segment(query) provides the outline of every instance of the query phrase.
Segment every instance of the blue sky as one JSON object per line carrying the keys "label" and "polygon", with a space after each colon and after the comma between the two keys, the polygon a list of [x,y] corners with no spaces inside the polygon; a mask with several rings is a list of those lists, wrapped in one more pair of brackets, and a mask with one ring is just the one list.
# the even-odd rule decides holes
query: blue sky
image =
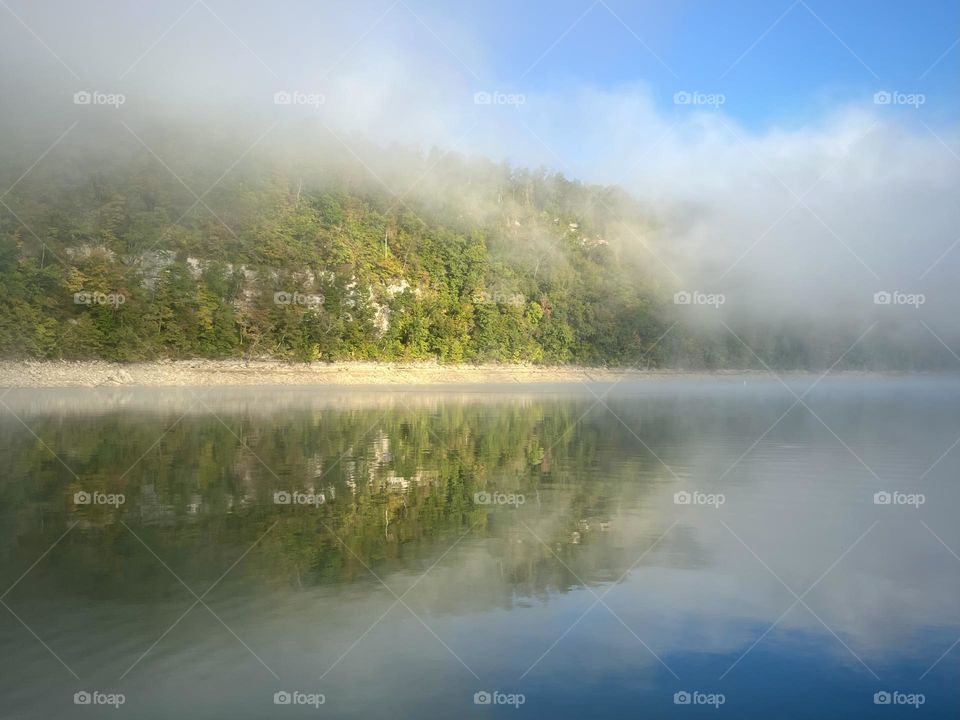
{"label": "blue sky", "polygon": [[[2,8],[4,53],[49,85],[57,81],[115,84],[122,74],[129,86],[156,88],[175,78],[180,87],[207,76],[209,88],[252,90],[260,82],[317,84],[322,91],[338,73],[354,70],[373,77],[371,55],[385,63],[424,60],[411,77],[398,77],[396,82],[415,83],[428,79],[450,99],[454,91],[484,88],[552,96],[586,87],[602,91],[647,88],[660,110],[673,112],[672,93],[682,90],[725,94],[725,114],[753,131],[804,126],[847,104],[869,103],[874,92],[886,90],[926,94],[923,119],[936,125],[960,119],[960,2],[953,0],[620,0],[496,0],[456,3],[445,0],[339,0],[266,3],[255,0],[177,0],[131,4],[110,0],[74,4],[57,0],[11,0]],[[331,75],[321,71],[339,62]]]}
{"label": "blue sky", "polygon": [[960,48],[955,47],[927,71],[960,36],[960,3],[938,0],[868,2],[864,0],[804,0],[806,4],[785,0],[626,2],[615,0],[591,5],[591,0],[558,0],[545,9],[541,3],[513,3],[499,0],[457,10],[460,22],[473,28],[487,49],[487,59],[498,80],[521,91],[552,90],[578,83],[610,88],[641,82],[649,83],[659,101],[668,106],[676,88],[726,94],[726,111],[748,126],[801,123],[837,104],[866,98],[883,89],[925,93],[929,99],[925,111],[935,118],[957,117],[960,80]]}

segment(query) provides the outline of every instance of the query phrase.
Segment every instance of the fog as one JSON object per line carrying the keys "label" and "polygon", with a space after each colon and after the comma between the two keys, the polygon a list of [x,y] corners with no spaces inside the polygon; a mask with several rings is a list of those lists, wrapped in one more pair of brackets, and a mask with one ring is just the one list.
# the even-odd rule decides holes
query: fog
{"label": "fog", "polygon": [[[610,89],[579,80],[561,88],[524,85],[523,79],[498,76],[495,44],[449,8],[364,3],[282,4],[9,2],[0,31],[4,133],[16,160],[2,170],[10,184],[36,162],[51,163],[77,147],[153,154],[176,138],[198,149],[217,148],[225,169],[258,152],[339,154],[396,196],[442,194],[446,188],[432,161],[408,167],[382,148],[403,146],[426,156],[432,149],[556,171],[585,182],[624,187],[651,213],[649,224],[625,223],[617,239],[649,257],[650,267],[670,289],[724,294],[720,311],[679,307],[680,317],[734,320],[843,322],[855,338],[879,320],[882,330],[960,348],[952,315],[958,299],[954,279],[960,266],[960,209],[955,198],[960,179],[960,128],[937,113],[935,97],[919,105],[877,105],[871,96],[847,98],[824,106],[793,125],[747,127],[736,119],[737,96],[711,106],[676,105],[639,80]],[[121,105],[75,105],[74,92],[123,94]],[[877,292],[923,297],[921,302],[875,304]],[[489,105],[475,102],[477,92],[491,93]],[[275,93],[288,93],[289,104],[276,104]]]}

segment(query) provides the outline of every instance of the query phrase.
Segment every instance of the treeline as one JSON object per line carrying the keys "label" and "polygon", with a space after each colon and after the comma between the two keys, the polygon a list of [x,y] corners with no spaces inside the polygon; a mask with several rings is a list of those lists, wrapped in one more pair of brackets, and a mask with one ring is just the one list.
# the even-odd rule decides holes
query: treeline
{"label": "treeline", "polygon": [[10,188],[0,209],[0,356],[7,358],[145,360],[168,358],[272,357],[293,360],[438,360],[442,362],[514,362],[692,368],[826,369],[842,356],[838,369],[931,368],[953,361],[929,336],[907,340],[896,325],[883,325],[855,344],[865,328],[839,319],[830,327],[800,320],[724,319],[695,322],[697,308],[676,306],[670,279],[647,248],[667,241],[652,209],[617,188],[584,185],[557,174],[449,154],[356,146],[348,150],[327,145],[272,146],[246,152],[234,142],[191,141],[176,133],[144,145],[112,147],[116,133],[59,148],[24,175],[33,156],[12,143],[0,153],[0,176]]}
{"label": "treeline", "polygon": [[[186,188],[205,187],[210,175],[201,165],[171,173],[151,156],[109,162],[84,157],[32,175],[6,200],[11,206],[0,227],[0,354],[7,357],[134,360],[161,358],[268,356],[298,360],[435,359],[446,362],[521,361],[559,363],[626,363],[638,358],[666,327],[657,310],[656,287],[644,281],[644,269],[614,237],[617,224],[638,221],[638,208],[610,210],[625,198],[553,175],[427,155],[420,162],[433,169],[426,188],[399,201],[372,177],[333,163],[304,167],[258,158],[231,174],[200,200]],[[654,352],[648,362],[657,365],[663,358]]]}

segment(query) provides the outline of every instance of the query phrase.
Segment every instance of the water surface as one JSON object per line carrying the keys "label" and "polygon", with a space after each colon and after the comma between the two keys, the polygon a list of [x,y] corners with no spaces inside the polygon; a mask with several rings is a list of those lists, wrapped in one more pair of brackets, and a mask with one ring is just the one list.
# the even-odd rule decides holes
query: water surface
{"label": "water surface", "polygon": [[[960,486],[960,380],[937,378],[826,378],[779,381],[729,377],[578,386],[421,389],[236,388],[9,391],[0,406],[0,592],[0,717],[262,718],[267,717],[734,717],[738,718],[959,717],[960,613]],[[121,709],[74,705],[74,692],[123,693]],[[321,707],[274,705],[275,692],[322,693]],[[524,696],[521,707],[474,704],[474,694],[483,691]],[[878,691],[923,697],[923,706],[874,704]],[[724,699],[720,707],[675,704],[676,692]],[[124,496],[120,505],[75,503],[77,493]],[[892,493],[893,504],[876,504],[877,492]],[[286,492],[311,504],[282,503]]]}

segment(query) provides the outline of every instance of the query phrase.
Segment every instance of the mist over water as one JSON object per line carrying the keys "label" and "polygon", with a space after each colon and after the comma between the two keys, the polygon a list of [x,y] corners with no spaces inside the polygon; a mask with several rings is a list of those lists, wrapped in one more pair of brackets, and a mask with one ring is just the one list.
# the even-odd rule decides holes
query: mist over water
{"label": "mist over water", "polygon": [[[142,390],[13,391],[4,399],[78,476],[54,460],[13,417],[2,421],[3,452],[12,469],[3,485],[3,579],[9,586],[65,531],[55,548],[3,599],[64,662],[63,666],[39,643],[23,643],[23,627],[11,617],[0,626],[5,707],[12,717],[37,718],[68,712],[73,692],[91,687],[125,695],[125,716],[259,716],[275,713],[274,692],[297,690],[325,696],[321,711],[340,717],[379,717],[385,707],[422,718],[485,713],[471,701],[475,692],[523,693],[531,717],[618,716],[638,704],[657,717],[676,717],[675,692],[723,693],[722,717],[761,717],[789,701],[792,717],[822,717],[824,704],[844,716],[877,717],[872,695],[886,690],[925,695],[924,713],[943,718],[958,710],[951,683],[959,660],[946,651],[960,631],[958,562],[944,546],[956,547],[957,459],[946,454],[959,424],[957,382],[937,380],[824,380],[799,407],[779,382],[732,379],[620,385],[607,410],[594,399],[610,386],[566,390],[523,388],[512,397],[482,391],[406,395],[257,389],[199,390],[210,410],[197,409],[193,392]],[[77,491],[124,496],[121,505],[74,504]],[[876,503],[876,492],[923,498],[922,504]],[[160,445],[121,477],[164,431]],[[786,411],[785,417],[744,456],[744,451]],[[790,384],[798,395],[811,386],[807,380]],[[298,505],[297,493],[323,500]],[[292,707],[294,717],[317,711]]]}

